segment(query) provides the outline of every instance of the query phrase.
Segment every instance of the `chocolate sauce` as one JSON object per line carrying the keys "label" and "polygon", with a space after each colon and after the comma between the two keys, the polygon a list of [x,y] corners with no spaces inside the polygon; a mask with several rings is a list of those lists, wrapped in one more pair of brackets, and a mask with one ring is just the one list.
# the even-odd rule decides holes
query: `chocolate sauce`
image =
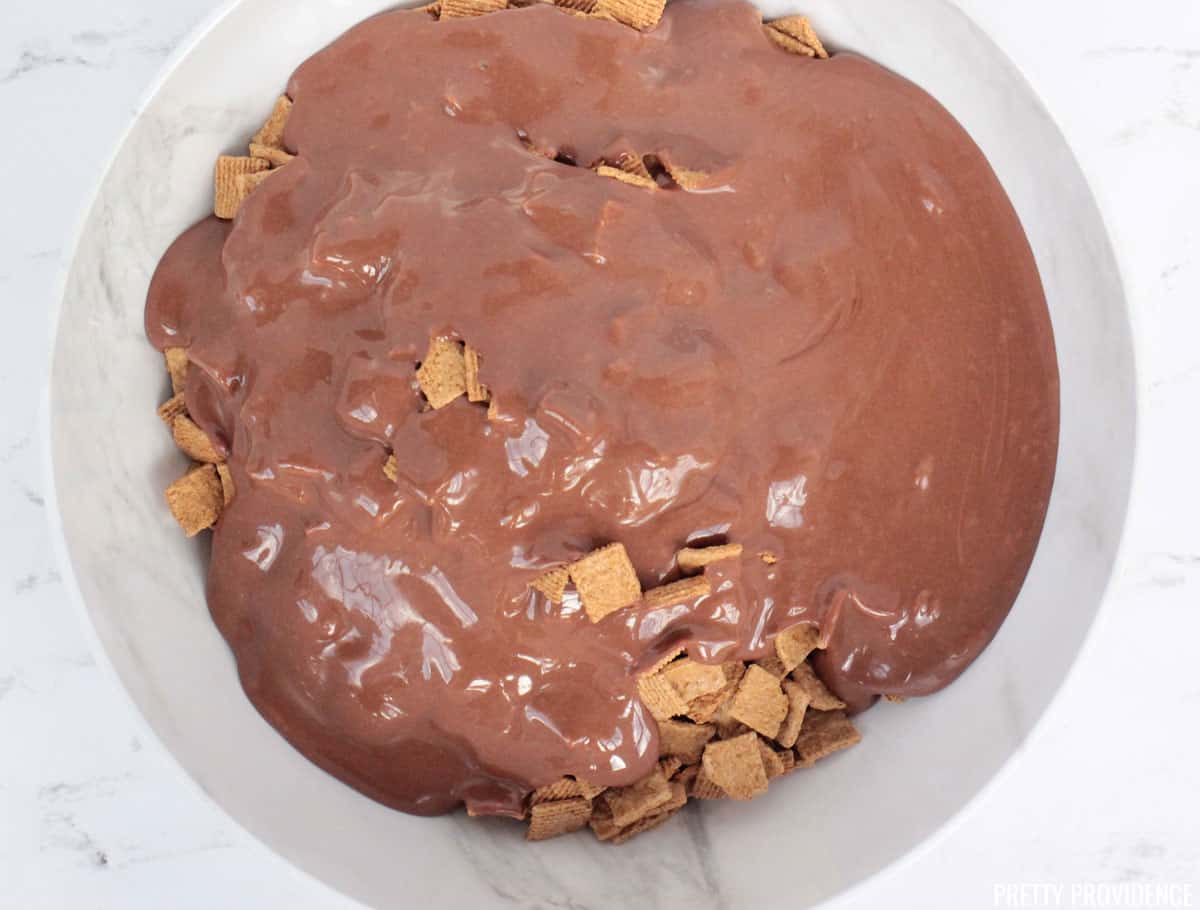
{"label": "chocolate sauce", "polygon": [[[227,449],[238,494],[215,530],[208,590],[211,613],[234,652],[245,691],[266,719],[313,761],[366,794],[407,812],[515,813],[528,789],[570,773],[607,786],[639,779],[657,758],[655,724],[636,698],[635,672],[675,643],[705,662],[764,655],[778,629],[816,621],[831,641],[818,667],[827,683],[859,709],[879,694],[924,695],[951,683],[987,645],[1017,596],[1041,530],[1055,467],[1059,396],[1052,334],[1036,266],[1014,210],[979,149],[943,107],[910,83],[851,53],[810,61],[774,46],[751,5],[727,0],[677,0],[649,34],[539,6],[441,23],[420,11],[390,12],[363,23],[298,68],[287,90],[296,103],[284,139],[297,158],[256,189],[232,224],[208,218],[182,236],[165,255],[151,287],[145,322],[154,345],[188,347],[187,405],[197,422]],[[613,540],[625,543],[646,588],[674,578],[673,554],[687,543],[729,540],[745,546],[742,560],[711,566],[712,596],[654,611],[631,607],[592,625],[572,595],[556,607],[527,588],[535,574]],[[463,398],[441,410],[424,409],[413,371],[434,336],[462,338],[480,351],[496,413]],[[631,187],[587,168],[625,152],[708,175],[700,189]],[[400,469],[395,483],[381,469],[393,451]]]}

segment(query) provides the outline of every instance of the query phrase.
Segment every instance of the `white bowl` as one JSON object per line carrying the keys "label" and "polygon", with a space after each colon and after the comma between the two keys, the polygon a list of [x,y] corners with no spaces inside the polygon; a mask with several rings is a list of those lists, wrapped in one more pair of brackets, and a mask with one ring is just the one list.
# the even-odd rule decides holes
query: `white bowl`
{"label": "white bowl", "polygon": [[[169,241],[208,209],[213,156],[237,146],[260,123],[293,67],[358,20],[391,5],[387,0],[240,0],[199,33],[164,75],[125,137],[82,229],[62,304],[52,378],[50,420],[54,480],[66,553],[98,644],[150,726],[187,772],[233,818],[278,853],[339,890],[376,906],[487,906],[508,895],[531,906],[716,906],[721,892],[747,905],[804,907],[862,881],[923,841],[967,804],[1020,746],[1065,676],[1099,607],[1115,558],[1126,509],[1135,441],[1135,376],[1128,317],[1107,235],[1084,178],[1058,130],[1020,74],[982,32],[946,0],[805,0],[804,8],[833,46],[863,52],[920,84],[954,112],[985,151],[1021,214],[1041,268],[1058,343],[1062,384],[1061,444],[1057,477],[1043,538],[1021,598],[994,643],[957,683],[937,696],[866,713],[863,745],[773,789],[771,797],[748,805],[708,804],[689,811],[631,849],[613,849],[584,836],[526,846],[520,826],[498,820],[420,819],[389,811],[330,778],[299,756],[255,713],[239,688],[232,658],[208,616],[202,591],[207,542],[186,542],[163,506],[162,490],[183,466],[153,412],[166,393],[162,362],[144,340],[142,310],[150,274]],[[796,11],[786,2],[766,2],[772,16]],[[774,869],[788,871],[786,894],[779,891]]]}

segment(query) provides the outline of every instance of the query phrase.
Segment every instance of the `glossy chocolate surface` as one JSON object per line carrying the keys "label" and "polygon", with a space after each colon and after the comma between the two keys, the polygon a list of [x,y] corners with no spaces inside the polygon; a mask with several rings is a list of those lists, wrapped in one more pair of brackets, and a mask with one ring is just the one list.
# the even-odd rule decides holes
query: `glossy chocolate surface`
{"label": "glossy chocolate surface", "polygon": [[[360,25],[297,70],[285,143],[298,157],[254,191],[233,224],[206,219],[166,253],[151,287],[146,326],[155,345],[188,347],[190,413],[228,452],[238,494],[215,530],[208,593],[212,614],[235,653],[244,688],[266,719],[312,760],[370,796],[409,812],[515,812],[528,789],[570,772],[602,785],[632,783],[657,758],[655,724],[636,699],[635,670],[677,642],[709,662],[765,654],[775,631],[801,621],[820,623],[830,643],[818,666],[828,684],[859,709],[881,693],[924,695],[949,684],[986,646],[1013,603],[1035,551],[1057,456],[1058,394],[1053,339],[1038,274],[1018,218],[984,157],[952,117],[917,87],[852,54],[814,61],[786,53],[764,37],[758,12],[742,2],[677,0],[650,34],[540,6],[439,23],[422,11],[389,12]],[[572,595],[559,607],[527,589],[535,574],[613,540],[624,542],[647,588],[674,577],[673,553],[690,542],[741,542],[743,559],[710,567],[713,595],[656,611],[632,607],[592,625]],[[480,351],[497,413],[463,398],[439,411],[424,409],[413,371],[433,336],[461,338]],[[697,189],[631,187],[587,169],[627,151],[708,175]],[[396,483],[381,468],[392,451],[400,468]]]}

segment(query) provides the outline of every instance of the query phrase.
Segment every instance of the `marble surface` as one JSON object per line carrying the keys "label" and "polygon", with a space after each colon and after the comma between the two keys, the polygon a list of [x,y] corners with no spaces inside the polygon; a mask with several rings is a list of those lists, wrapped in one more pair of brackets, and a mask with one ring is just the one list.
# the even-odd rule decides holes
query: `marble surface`
{"label": "marble surface", "polygon": [[[1005,906],[1007,883],[1190,883],[1192,904],[1199,902],[1200,826],[1194,793],[1200,683],[1190,676],[1190,645],[1199,631],[1200,537],[1187,511],[1197,501],[1195,403],[1200,392],[1194,301],[1200,282],[1195,217],[1200,181],[1193,164],[1200,144],[1200,9],[1183,0],[1144,2],[1131,16],[1115,2],[997,3],[967,0],[962,3],[1023,69],[1072,142],[1109,222],[1135,315],[1141,368],[1142,462],[1127,543],[1129,557],[1075,671],[1026,751],[957,828],[927,852],[839,902],[839,906]],[[0,290],[17,325],[2,336],[0,436],[0,726],[7,733],[0,754],[0,907],[171,906],[339,907],[346,903],[302,879],[226,821],[180,776],[94,665],[50,553],[36,418],[50,344],[47,317],[73,224],[140,95],[173,46],[213,7],[209,0],[175,0],[168,9],[140,0],[94,5],[73,0],[43,7],[10,4],[0,15],[0,115],[20,125],[1,152],[9,198],[0,257]]]}

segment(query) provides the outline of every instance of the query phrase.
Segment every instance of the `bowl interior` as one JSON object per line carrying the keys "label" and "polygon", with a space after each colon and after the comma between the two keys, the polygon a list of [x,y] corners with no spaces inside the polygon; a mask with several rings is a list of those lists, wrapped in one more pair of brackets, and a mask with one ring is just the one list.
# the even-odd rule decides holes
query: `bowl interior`
{"label": "bowl interior", "polygon": [[[1007,59],[962,13],[944,0],[808,0],[802,5],[831,45],[867,54],[925,87],[960,119],[989,156],[1021,215],[1041,268],[1057,338],[1062,376],[1062,427],[1058,476],[1041,545],[1019,602],[993,645],[956,684],[936,697],[873,710],[863,717],[864,744],[748,805],[706,804],[631,849],[613,849],[582,837],[526,846],[520,826],[498,820],[418,819],[384,809],[331,779],[301,758],[259,718],[240,691],[231,657],[208,617],[203,595],[204,543],[184,541],[164,507],[161,490],[183,467],[153,412],[167,392],[162,364],[143,338],[142,309],[150,274],[168,243],[209,207],[212,160],[255,130],[294,66],[355,22],[393,4],[383,0],[296,4],[287,0],[243,0],[201,35],[148,99],[100,187],[74,256],[60,315],[50,399],[53,473],[65,542],[78,590],[107,657],[150,726],[198,784],[241,825],[304,870],[373,905],[458,906],[516,895],[534,905],[582,904],[718,906],[724,894],[772,905],[785,900],[771,869],[792,869],[785,898],[790,906],[807,906],[864,879],[922,841],[973,797],[1023,741],[1064,677],[1095,614],[1114,562],[1129,490],[1135,432],[1135,381],[1128,319],[1105,229],[1077,164],[1036,96]],[[760,3],[771,16],[795,12],[790,0]]]}

